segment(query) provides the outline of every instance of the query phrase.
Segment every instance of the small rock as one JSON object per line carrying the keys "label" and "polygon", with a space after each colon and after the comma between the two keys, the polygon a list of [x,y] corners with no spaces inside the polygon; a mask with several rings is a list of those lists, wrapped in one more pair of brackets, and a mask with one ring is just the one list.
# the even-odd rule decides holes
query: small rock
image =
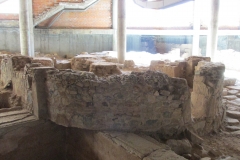
{"label": "small rock", "polygon": [[165,90],[161,90],[160,93],[162,95],[166,96],[170,95],[170,92]]}
{"label": "small rock", "polygon": [[197,155],[200,157],[198,159],[206,157],[208,157],[208,152],[200,145],[195,145],[197,144],[193,145],[192,152],[193,155]]}
{"label": "small rock", "polygon": [[219,151],[215,149],[211,149],[209,152],[209,155],[213,157],[218,157],[222,155],[223,154]]}
{"label": "small rock", "polygon": [[224,88],[222,94],[222,96],[227,96],[228,92],[228,89]]}
{"label": "small rock", "polygon": [[157,90],[154,94],[154,96],[159,96],[159,92]]}
{"label": "small rock", "polygon": [[156,100],[155,96],[151,95],[148,95],[148,102],[151,103],[155,103],[156,101]]}
{"label": "small rock", "polygon": [[211,158],[209,157],[205,157],[203,158],[199,159],[201,160],[211,160]]}
{"label": "small rock", "polygon": [[186,154],[190,154],[192,149],[192,147],[190,143],[187,139],[179,140],[175,140],[171,139],[166,142],[170,147],[173,151],[180,155]]}
{"label": "small rock", "polygon": [[202,144],[203,140],[202,138],[195,133],[189,130],[186,130],[185,132],[186,136],[190,142],[191,141],[193,144]]}

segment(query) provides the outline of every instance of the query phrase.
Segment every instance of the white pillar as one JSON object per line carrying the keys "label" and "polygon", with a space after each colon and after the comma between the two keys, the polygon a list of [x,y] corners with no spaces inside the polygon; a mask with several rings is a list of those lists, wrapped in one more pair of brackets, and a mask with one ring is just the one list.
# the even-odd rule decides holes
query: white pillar
{"label": "white pillar", "polygon": [[126,49],[126,0],[118,0],[118,14],[117,31],[117,44],[118,59],[119,63],[124,63],[125,59]]}
{"label": "white pillar", "polygon": [[216,53],[217,49],[218,33],[218,24],[219,12],[220,0],[211,0],[210,18],[210,26],[209,24],[208,29],[207,46],[207,51],[206,56],[211,57],[212,61],[214,61],[214,57]]}
{"label": "white pillar", "polygon": [[20,38],[20,42],[21,54],[27,56],[34,56],[34,39],[33,26],[33,22],[32,5],[32,0],[19,0],[19,26]]}
{"label": "white pillar", "polygon": [[199,7],[199,0],[195,0],[194,3],[194,12],[193,27],[194,34],[193,35],[193,39],[192,54],[194,56],[198,56],[200,55],[199,50],[199,40],[200,36],[199,38],[200,34],[200,22]]}
{"label": "white pillar", "polygon": [[113,43],[112,45],[113,51],[117,51],[117,25],[118,15],[117,17],[118,9],[118,0],[112,0],[112,21],[113,37]]}

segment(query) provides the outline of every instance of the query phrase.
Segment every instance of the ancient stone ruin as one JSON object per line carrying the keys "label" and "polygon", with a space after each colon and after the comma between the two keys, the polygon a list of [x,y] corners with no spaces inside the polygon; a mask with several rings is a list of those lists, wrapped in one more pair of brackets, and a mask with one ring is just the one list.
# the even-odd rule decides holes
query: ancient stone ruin
{"label": "ancient stone ruin", "polygon": [[[64,141],[67,146],[67,154],[74,159],[78,156],[77,149],[81,143],[83,148],[89,149],[89,154],[92,148],[86,144],[92,135],[95,139],[97,149],[107,151],[98,141],[104,139],[102,143],[111,143],[115,147],[116,153],[121,153],[123,157],[135,157],[131,159],[141,159],[148,160],[159,159],[167,151],[165,156],[174,159],[184,159],[183,152],[174,150],[174,145],[179,143],[187,146],[187,155],[193,144],[199,145],[202,140],[199,136],[218,131],[224,120],[225,112],[225,107],[222,101],[223,79],[224,65],[220,63],[212,63],[209,58],[199,57],[191,57],[183,61],[170,62],[158,60],[152,61],[149,68],[136,66],[133,60],[129,60],[122,64],[117,64],[115,58],[100,54],[85,54],[73,57],[71,60],[63,59],[37,57],[33,58],[19,55],[1,55],[1,78],[2,86],[0,94],[0,127],[10,131],[16,125],[20,125],[23,129],[18,133],[23,137],[28,137],[36,127],[43,127],[47,136],[51,133],[58,133],[55,137],[44,142],[50,147],[52,142],[54,152],[61,150],[62,137],[67,137]],[[170,139],[185,135],[185,141],[169,141],[165,144],[157,144],[145,137],[133,133],[157,134],[166,139]],[[20,139],[10,143],[15,147],[9,146],[3,150],[0,141],[0,158],[14,157],[13,153],[20,154],[15,146],[21,147]],[[138,148],[125,154],[122,149],[116,147],[119,145],[128,150],[134,147],[140,140],[148,149],[138,153]],[[81,156],[86,158],[91,155],[86,155],[81,152]],[[73,139],[81,136],[87,139]],[[4,137],[8,135],[4,132],[0,134]],[[50,157],[56,158],[58,156],[48,155]],[[99,158],[101,153],[95,153]],[[28,125],[29,120],[33,123]],[[171,151],[169,145],[175,152]]]}

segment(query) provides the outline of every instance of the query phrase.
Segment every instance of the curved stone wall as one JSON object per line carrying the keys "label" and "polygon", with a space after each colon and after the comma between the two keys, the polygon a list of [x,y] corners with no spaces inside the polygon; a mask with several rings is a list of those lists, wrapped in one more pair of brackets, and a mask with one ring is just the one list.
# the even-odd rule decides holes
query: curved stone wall
{"label": "curved stone wall", "polygon": [[68,127],[74,127],[93,130],[114,130],[137,131],[158,131],[163,134],[172,135],[177,134],[184,130],[186,125],[191,123],[190,93],[185,79],[177,78],[170,78],[165,73],[149,71],[145,72],[133,72],[129,74],[114,75],[104,78],[95,76],[93,73],[84,71],[74,72],[70,70],[61,71],[57,70],[47,71],[47,77],[48,101],[49,115],[51,120],[56,123]]}

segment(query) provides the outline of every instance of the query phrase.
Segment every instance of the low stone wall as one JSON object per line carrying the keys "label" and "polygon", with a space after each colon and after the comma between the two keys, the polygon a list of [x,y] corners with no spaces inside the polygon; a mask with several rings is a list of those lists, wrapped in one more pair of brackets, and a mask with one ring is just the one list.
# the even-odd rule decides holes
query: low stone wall
{"label": "low stone wall", "polygon": [[111,130],[140,131],[158,131],[164,134],[169,135],[177,134],[184,130],[186,125],[187,124],[191,123],[190,94],[186,81],[186,80],[178,78],[170,78],[165,74],[158,72],[149,71],[145,72],[132,72],[131,74],[113,75],[106,78],[100,78],[89,72],[72,72],[71,70],[61,71],[55,70],[47,72],[47,83],[50,119],[56,123],[68,127],[75,127],[93,130]]}
{"label": "low stone wall", "polygon": [[29,111],[32,111],[32,107],[31,88],[31,79],[27,73],[28,67],[25,67],[26,65],[31,63],[32,59],[33,58],[17,55],[19,56],[8,56],[2,59],[1,64],[1,79],[2,85],[6,85],[7,83],[11,82],[12,88],[12,93],[22,98],[21,99],[21,100],[23,107],[29,109]]}
{"label": "low stone wall", "polygon": [[191,95],[192,111],[192,115],[195,122],[194,127],[196,128],[194,128],[198,133],[203,134],[209,133],[212,131],[217,131],[221,124],[222,124],[224,113],[224,107],[222,101],[223,82],[224,78],[223,74],[225,70],[225,66],[221,63],[214,63],[201,61],[195,69],[195,73],[193,87],[193,91]]}

